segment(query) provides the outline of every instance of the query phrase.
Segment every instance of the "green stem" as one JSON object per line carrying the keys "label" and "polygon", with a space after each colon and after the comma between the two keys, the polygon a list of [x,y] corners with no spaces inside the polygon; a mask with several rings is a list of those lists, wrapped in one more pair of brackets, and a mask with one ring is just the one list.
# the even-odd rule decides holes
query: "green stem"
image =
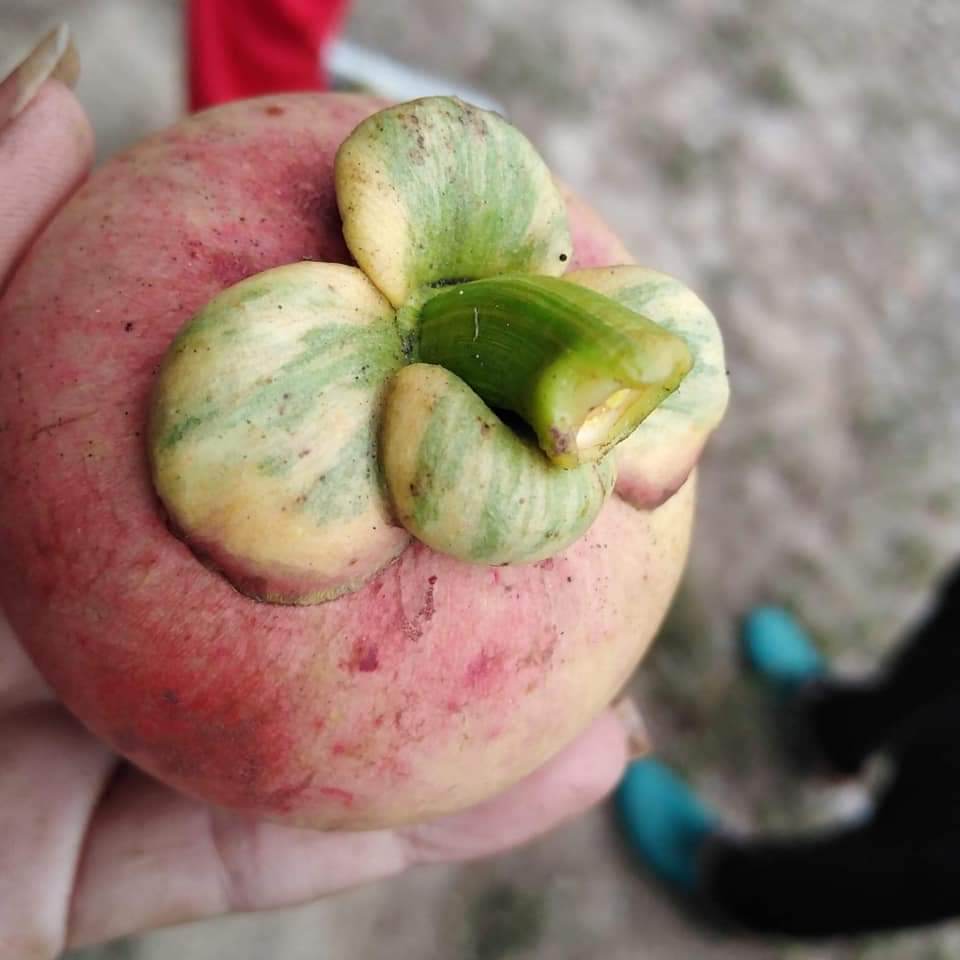
{"label": "green stem", "polygon": [[515,412],[533,429],[545,454],[556,465],[567,468],[598,459],[629,434],[678,386],[693,364],[686,342],[641,315],[592,290],[556,278],[525,275],[506,275],[446,287],[426,301],[419,313],[418,356],[421,361],[446,367],[467,382],[492,408]]}

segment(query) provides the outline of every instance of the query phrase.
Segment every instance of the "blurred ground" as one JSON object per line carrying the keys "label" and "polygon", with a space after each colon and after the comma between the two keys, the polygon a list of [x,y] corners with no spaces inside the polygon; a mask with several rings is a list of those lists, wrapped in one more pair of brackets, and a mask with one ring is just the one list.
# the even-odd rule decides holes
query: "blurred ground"
{"label": "blurred ground", "polygon": [[[955,214],[960,198],[960,8],[950,0],[598,0],[564,7],[548,0],[417,0],[403,5],[357,0],[348,32],[352,40],[491,93],[542,148],[553,167],[599,207],[642,261],[687,279],[715,309],[728,341],[735,401],[704,465],[699,529],[687,584],[655,653],[636,682],[662,753],[688,770],[714,801],[742,825],[809,824],[833,813],[847,797],[800,787],[779,768],[767,742],[762,706],[733,670],[731,624],[747,604],[772,599],[796,608],[845,667],[862,670],[888,648],[960,542],[960,406],[953,389],[960,356],[960,219]],[[637,960],[767,960],[947,960],[960,957],[960,927],[872,942],[797,949],[710,940],[690,929],[655,891],[628,871],[615,849],[603,811],[526,850],[471,868],[431,871],[298,910],[170,931],[83,955],[87,958],[344,958],[391,956],[401,960]],[[103,155],[174,117],[180,108],[178,6],[173,0],[4,0],[0,15],[0,57],[20,46],[60,10],[76,28],[86,69],[79,92],[95,117]]]}

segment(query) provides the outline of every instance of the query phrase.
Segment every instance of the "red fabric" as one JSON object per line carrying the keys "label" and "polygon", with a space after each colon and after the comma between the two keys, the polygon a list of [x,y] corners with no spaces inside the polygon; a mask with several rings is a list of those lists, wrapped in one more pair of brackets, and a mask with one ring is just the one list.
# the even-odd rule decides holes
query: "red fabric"
{"label": "red fabric", "polygon": [[237,99],[277,92],[326,89],[328,82],[321,52],[338,32],[347,11],[349,0],[190,0],[187,16],[190,108],[196,110]]}

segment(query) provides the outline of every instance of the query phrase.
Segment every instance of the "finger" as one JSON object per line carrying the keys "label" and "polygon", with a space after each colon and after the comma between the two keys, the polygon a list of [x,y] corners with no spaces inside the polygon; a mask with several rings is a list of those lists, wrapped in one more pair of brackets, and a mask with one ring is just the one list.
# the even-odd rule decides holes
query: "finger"
{"label": "finger", "polygon": [[391,830],[360,833],[325,833],[286,827],[216,811],[199,802],[188,800],[133,770],[112,786],[92,824],[76,883],[67,930],[70,947],[84,946],[123,935],[230,913],[295,904],[403,870],[406,865],[403,846]]}
{"label": "finger", "polygon": [[51,705],[8,713],[0,722],[0,920],[0,957],[55,957],[63,948],[64,918],[67,913],[75,870],[81,855],[81,843],[104,784],[115,761],[106,748],[94,741],[61,709]]}
{"label": "finger", "polygon": [[29,103],[47,80],[56,79],[68,86],[74,86],[79,76],[79,59],[67,25],[62,23],[49,31],[0,83],[0,128],[16,117]]}
{"label": "finger", "polygon": [[498,798],[464,813],[413,829],[356,833],[327,833],[296,829],[211,811],[203,805],[178,796],[135,772],[113,786],[95,816],[77,878],[69,925],[69,945],[82,946],[134,932],[228,913],[293,905],[399,872],[411,864],[482,856],[524,842],[584,810],[612,789],[626,764],[625,732],[613,714],[605,714],[572,745],[534,774]]}
{"label": "finger", "polygon": [[70,81],[76,74],[72,69],[64,69],[75,55],[62,30],[43,40],[37,50],[0,85],[0,196],[0,284],[12,268],[21,252],[88,172],[92,160],[93,135],[82,107],[69,90],[57,77]]}
{"label": "finger", "polygon": [[19,643],[2,609],[0,609],[0,714],[7,714],[19,706],[53,699],[50,689],[38,672]]}

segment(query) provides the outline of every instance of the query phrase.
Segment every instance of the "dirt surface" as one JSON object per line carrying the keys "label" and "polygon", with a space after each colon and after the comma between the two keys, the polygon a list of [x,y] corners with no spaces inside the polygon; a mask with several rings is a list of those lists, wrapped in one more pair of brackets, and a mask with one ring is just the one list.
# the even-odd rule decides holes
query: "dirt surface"
{"label": "dirt surface", "polygon": [[[566,7],[547,0],[414,0],[406,5],[357,0],[348,32],[351,40],[492,94],[541,147],[551,164],[614,223],[640,261],[678,275],[699,290],[718,315],[729,349],[735,401],[703,464],[699,529],[687,583],[666,631],[636,684],[662,754],[686,769],[715,804],[744,828],[804,825],[842,815],[851,795],[802,787],[784,772],[771,748],[763,705],[737,674],[731,642],[735,618],[753,602],[775,600],[796,609],[844,669],[865,670],[888,649],[960,542],[960,405],[953,390],[960,354],[960,219],[955,215],[960,199],[960,8],[951,0],[598,0]],[[622,860],[602,810],[526,850],[475,867],[429,871],[294,911],[172,930],[82,955],[87,958],[324,958],[621,960],[794,958],[800,960],[960,959],[958,928],[812,949],[719,940],[698,932]],[[95,117],[103,155],[174,117],[180,108],[178,5],[174,2],[5,0],[0,15],[0,57],[10,53],[62,8],[75,26],[86,67],[80,93]]]}

